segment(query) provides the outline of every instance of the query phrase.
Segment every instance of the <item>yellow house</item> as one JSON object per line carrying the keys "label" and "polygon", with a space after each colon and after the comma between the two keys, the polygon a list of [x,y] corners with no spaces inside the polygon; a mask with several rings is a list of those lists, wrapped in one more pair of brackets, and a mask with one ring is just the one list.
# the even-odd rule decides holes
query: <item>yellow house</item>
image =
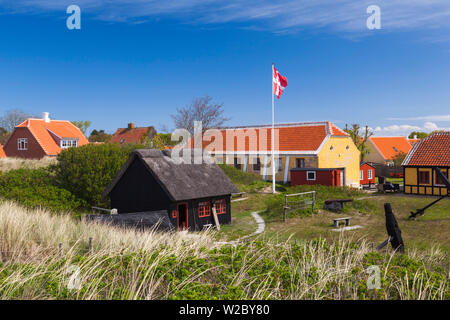
{"label": "yellow house", "polygon": [[450,132],[438,132],[427,137],[415,143],[402,164],[404,172],[404,192],[408,194],[434,195],[439,196],[447,195],[448,190],[443,181],[436,174],[435,168],[439,168],[442,173],[449,179],[450,161]]}
{"label": "yellow house", "polygon": [[[316,169],[339,169],[342,173],[338,185],[359,188],[360,153],[350,136],[330,122],[315,122],[309,123],[275,124],[275,133],[274,148],[276,156],[275,166],[276,170],[276,181],[285,183],[290,181],[290,170],[294,168],[303,168],[308,169],[309,180],[316,179]],[[221,129],[211,135],[215,138],[208,137],[203,139],[203,148],[219,162],[224,162],[246,172],[255,172],[261,174],[265,180],[272,180],[271,145],[271,125],[261,125],[263,126],[231,127]],[[310,184],[322,184],[319,180]]]}

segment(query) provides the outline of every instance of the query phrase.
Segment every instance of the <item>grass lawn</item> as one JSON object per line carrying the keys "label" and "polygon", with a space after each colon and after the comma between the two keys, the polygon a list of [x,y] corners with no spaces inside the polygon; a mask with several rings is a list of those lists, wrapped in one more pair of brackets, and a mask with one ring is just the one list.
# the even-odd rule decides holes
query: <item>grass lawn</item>
{"label": "grass lawn", "polygon": [[[395,178],[387,177],[386,180],[388,182],[399,184],[403,184],[403,178]],[[375,178],[375,183],[378,184],[378,177]]]}
{"label": "grass lawn", "polygon": [[[450,199],[444,199],[426,211],[425,215],[415,220],[408,220],[410,212],[423,207],[436,199],[435,197],[414,196],[399,194],[375,195],[368,195],[364,200],[370,204],[370,212],[361,213],[360,210],[348,207],[345,213],[339,214],[324,210],[320,205],[316,213],[305,216],[289,218],[285,224],[282,220],[282,211],[280,210],[278,218],[272,216],[268,219],[261,213],[266,222],[265,236],[274,237],[285,239],[292,236],[292,240],[303,240],[321,237],[331,240],[337,240],[341,233],[332,231],[334,218],[346,216],[352,217],[351,225],[360,225],[364,228],[344,232],[355,240],[364,238],[377,245],[387,239],[384,212],[384,203],[390,202],[402,232],[403,239],[407,249],[426,249],[437,245],[446,251],[450,251]],[[235,239],[246,234],[250,234],[256,230],[256,223],[250,214],[252,211],[265,211],[265,200],[275,196],[268,194],[248,193],[248,200],[232,203],[232,211],[233,221],[231,225],[224,226],[221,233],[229,239]]]}

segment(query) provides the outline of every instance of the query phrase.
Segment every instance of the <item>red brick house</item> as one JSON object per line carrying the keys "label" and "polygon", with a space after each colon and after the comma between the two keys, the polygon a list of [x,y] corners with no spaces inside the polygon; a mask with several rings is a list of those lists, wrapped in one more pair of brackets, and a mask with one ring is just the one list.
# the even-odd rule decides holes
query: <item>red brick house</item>
{"label": "red brick house", "polygon": [[5,144],[4,151],[8,157],[14,157],[34,159],[39,159],[48,156],[56,156],[64,149],[70,147],[76,147],[85,145],[89,143],[87,139],[78,127],[74,126],[70,121],[62,120],[51,120],[45,111],[42,119],[35,119],[29,118],[22,123],[15,127],[13,132]]}
{"label": "red brick house", "polygon": [[360,166],[360,185],[366,185],[375,184],[375,167],[366,162],[362,162]]}
{"label": "red brick house", "polygon": [[0,143],[0,158],[5,158],[6,156],[5,152],[4,151],[3,147]]}
{"label": "red brick house", "polygon": [[153,126],[147,127],[135,127],[134,123],[129,123],[127,128],[118,128],[112,137],[110,141],[112,143],[117,143],[121,144],[126,143],[142,143],[147,136],[151,140],[156,135],[156,131]]}

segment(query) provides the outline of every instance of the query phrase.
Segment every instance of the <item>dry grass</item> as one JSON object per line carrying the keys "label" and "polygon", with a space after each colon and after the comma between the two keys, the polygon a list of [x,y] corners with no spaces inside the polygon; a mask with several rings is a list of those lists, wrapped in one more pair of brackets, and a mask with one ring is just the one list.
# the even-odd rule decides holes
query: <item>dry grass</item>
{"label": "dry grass", "polygon": [[35,169],[39,168],[46,167],[52,164],[55,164],[57,160],[53,157],[45,157],[41,159],[27,159],[7,157],[8,158],[0,158],[0,172],[4,172],[24,168],[31,169]]}
{"label": "dry grass", "polygon": [[[215,240],[216,235],[210,232],[200,233],[160,233],[153,231],[143,232],[114,228],[108,225],[78,221],[65,215],[54,215],[42,210],[26,210],[10,202],[2,202],[0,206],[0,237],[3,257],[0,266],[0,299],[128,299],[211,298],[211,292],[221,291],[219,298],[250,299],[366,299],[372,297],[365,287],[366,278],[367,256],[372,250],[367,242],[359,240],[357,246],[342,234],[338,241],[329,243],[323,240],[305,241],[299,244],[288,240],[265,239],[261,237],[244,245],[219,247]],[[397,272],[399,267],[394,254],[376,255],[384,278],[383,289],[376,293],[378,299],[445,299],[448,292],[448,281],[428,272],[429,265],[442,265],[448,259],[439,249],[435,248],[428,252],[411,252],[405,257],[418,262],[414,269],[405,267],[406,274]],[[80,272],[80,288],[68,289],[72,265]],[[89,252],[88,240],[93,237],[93,252]],[[64,251],[61,257],[58,249],[58,243],[63,243]],[[408,270],[415,270],[412,276],[407,275]]]}

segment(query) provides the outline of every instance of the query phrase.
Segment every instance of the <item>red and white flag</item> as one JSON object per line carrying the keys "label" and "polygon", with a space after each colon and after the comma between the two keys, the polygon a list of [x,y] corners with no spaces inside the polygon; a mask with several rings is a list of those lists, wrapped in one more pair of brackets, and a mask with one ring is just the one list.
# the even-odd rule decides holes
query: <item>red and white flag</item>
{"label": "red and white flag", "polygon": [[277,97],[279,99],[284,90],[288,84],[286,77],[281,76],[278,72],[274,66],[273,67],[273,95],[274,93]]}

